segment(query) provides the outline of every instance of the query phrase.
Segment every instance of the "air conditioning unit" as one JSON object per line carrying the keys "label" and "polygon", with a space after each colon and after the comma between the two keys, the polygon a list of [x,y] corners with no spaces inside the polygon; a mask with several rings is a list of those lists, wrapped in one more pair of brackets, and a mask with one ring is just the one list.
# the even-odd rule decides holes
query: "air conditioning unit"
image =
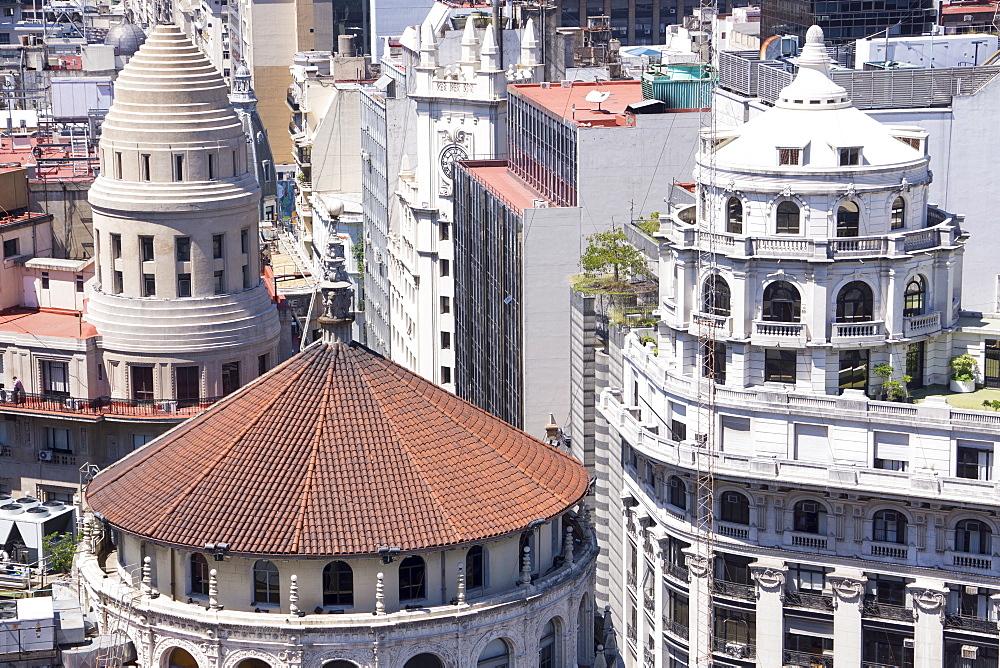
{"label": "air conditioning unit", "polygon": [[573,86],[573,81],[571,80],[561,80],[560,85],[563,88],[572,88]]}
{"label": "air conditioning unit", "polygon": [[548,208],[549,204],[548,200],[544,199],[534,199],[532,202],[532,207],[537,209],[542,208]]}
{"label": "air conditioning unit", "polygon": [[71,410],[81,410],[84,406],[84,400],[76,398],[65,398],[64,403],[65,407]]}
{"label": "air conditioning unit", "polygon": [[158,408],[165,412],[176,412],[178,408],[178,401],[162,401],[158,403]]}
{"label": "air conditioning unit", "polygon": [[911,648],[911,650],[914,646],[914,639],[912,638],[904,638],[903,641],[903,647],[906,648]]}
{"label": "air conditioning unit", "polygon": [[966,595],[975,596],[979,594],[979,589],[977,586],[965,585],[964,590]]}
{"label": "air conditioning unit", "polygon": [[550,82],[540,82],[539,87],[546,90],[551,88],[551,86]]}
{"label": "air conditioning unit", "polygon": [[740,494],[733,492],[729,492],[723,495],[723,499],[724,503],[731,504],[736,504],[740,502]]}
{"label": "air conditioning unit", "polygon": [[45,462],[52,461],[53,457],[53,454],[51,450],[40,450],[38,453],[38,460]]}
{"label": "air conditioning unit", "polygon": [[963,15],[963,21],[966,22],[972,22],[973,20],[973,15]]}
{"label": "air conditioning unit", "polygon": [[813,502],[803,502],[802,507],[802,511],[806,513],[813,513],[817,512],[817,505]]}
{"label": "air conditioning unit", "polygon": [[963,645],[961,648],[961,658],[964,659],[976,660],[978,656],[978,646],[968,645]]}

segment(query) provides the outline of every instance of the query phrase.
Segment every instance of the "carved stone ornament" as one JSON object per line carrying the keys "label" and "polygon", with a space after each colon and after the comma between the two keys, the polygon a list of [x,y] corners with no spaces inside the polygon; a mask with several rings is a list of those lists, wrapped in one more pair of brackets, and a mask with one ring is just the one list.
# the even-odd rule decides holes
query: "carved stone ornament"
{"label": "carved stone ornament", "polygon": [[848,197],[856,197],[857,191],[855,184],[851,183],[853,184],[849,184],[845,191],[845,195]]}
{"label": "carved stone ornament", "polygon": [[786,184],[782,190],[780,194],[784,197],[793,197],[793,192],[790,184]]}
{"label": "carved stone ornament", "polygon": [[910,192],[911,185],[905,177],[901,179],[900,187],[901,191],[906,192]]}
{"label": "carved stone ornament", "polygon": [[932,612],[942,608],[945,604],[945,597],[943,593],[929,589],[925,589],[918,593],[914,593],[913,598],[915,604],[922,610]]}
{"label": "carved stone ornament", "polygon": [[692,575],[699,578],[707,576],[709,572],[709,560],[705,557],[701,555],[692,555],[688,554],[686,561],[689,570]]}
{"label": "carved stone ornament", "polygon": [[864,593],[864,585],[861,581],[845,578],[831,578],[831,587],[836,596],[842,600],[849,601],[859,597]]}
{"label": "carved stone ornament", "polygon": [[754,570],[753,575],[761,588],[766,589],[771,589],[783,587],[785,583],[785,572],[770,568],[765,568],[758,570]]}

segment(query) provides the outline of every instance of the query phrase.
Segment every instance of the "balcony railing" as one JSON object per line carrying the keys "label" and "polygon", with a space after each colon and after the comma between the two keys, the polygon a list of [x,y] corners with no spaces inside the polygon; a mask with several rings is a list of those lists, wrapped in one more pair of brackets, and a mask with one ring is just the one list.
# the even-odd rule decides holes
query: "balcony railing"
{"label": "balcony railing", "polygon": [[645,610],[650,613],[654,613],[655,609],[655,603],[652,592],[645,592],[643,600],[643,606]]}
{"label": "balcony railing", "polygon": [[765,321],[754,321],[754,338],[761,337],[765,337],[771,339],[805,339],[805,323],[788,323]]}
{"label": "balcony railing", "polygon": [[941,329],[941,312],[934,312],[922,315],[903,317],[904,333],[907,337],[935,332]]}
{"label": "balcony railing", "polygon": [[888,558],[900,560],[904,560],[908,558],[908,548],[890,545],[876,544],[871,545],[870,553],[872,556]]}
{"label": "balcony railing", "polygon": [[740,540],[748,540],[750,536],[750,528],[745,526],[718,523],[716,527],[716,532],[720,535]]}
{"label": "balcony railing", "polygon": [[837,258],[857,256],[869,256],[884,255],[888,253],[889,245],[887,237],[873,237],[869,238],[845,238],[831,239],[829,243],[831,255]]}
{"label": "balcony railing", "polygon": [[957,615],[946,615],[945,620],[945,628],[967,631],[998,636],[998,626],[997,621],[973,617]]}
{"label": "balcony railing", "polygon": [[987,556],[981,556],[962,554],[953,554],[953,565],[960,568],[970,568],[982,570],[992,570],[993,566],[993,561],[991,557]]}
{"label": "balcony railing", "polygon": [[786,591],[785,596],[785,604],[790,607],[795,607],[828,612],[832,612],[834,609],[832,596],[798,592]]}
{"label": "balcony railing", "polygon": [[865,602],[863,606],[863,617],[890,620],[911,623],[914,621],[914,610],[902,606],[873,602]]}
{"label": "balcony railing", "polygon": [[713,651],[720,654],[733,658],[740,659],[752,659],[756,658],[755,646],[748,642],[743,642],[717,637],[713,639]]}
{"label": "balcony railing", "polygon": [[635,588],[637,580],[636,579],[636,574],[633,572],[628,572],[626,578],[628,587]]}
{"label": "balcony railing", "polygon": [[688,570],[685,566],[669,563],[667,563],[664,568],[664,572],[668,574],[669,576],[684,582],[689,582],[689,574]]}
{"label": "balcony railing", "polygon": [[634,646],[637,640],[637,631],[635,627],[630,624],[627,628],[626,636],[628,641]]}
{"label": "balcony railing", "polygon": [[844,323],[833,323],[832,343],[856,343],[884,338],[883,322],[879,321],[870,321],[866,322]]}
{"label": "balcony railing", "polygon": [[0,390],[0,410],[7,412],[13,411],[36,412],[52,412],[77,415],[138,417],[171,418],[185,419],[201,412],[222,398],[214,397],[191,400],[159,399],[139,400],[120,399],[103,396],[91,399],[47,394],[21,394],[15,399],[11,390]]}
{"label": "balcony railing", "polygon": [[754,586],[715,579],[713,582],[713,592],[718,595],[743,600],[752,601],[756,601],[756,592]]}
{"label": "balcony railing", "polygon": [[663,617],[663,627],[665,632],[678,639],[685,640],[689,639],[689,627],[686,625],[677,621]]}
{"label": "balcony railing", "polygon": [[786,666],[798,666],[812,668],[833,668],[833,657],[828,655],[816,654],[805,652],[785,650],[783,654],[783,664]]}
{"label": "balcony railing", "polygon": [[791,534],[791,543],[793,546],[824,550],[828,549],[828,538],[824,536],[820,536],[805,534]]}
{"label": "balcony railing", "polygon": [[286,103],[290,110],[294,112],[300,112],[300,105],[298,101],[293,94],[289,91],[286,96]]}
{"label": "balcony railing", "polygon": [[862,668],[901,668],[901,664],[890,664],[875,662],[871,662],[863,661],[861,665]]}

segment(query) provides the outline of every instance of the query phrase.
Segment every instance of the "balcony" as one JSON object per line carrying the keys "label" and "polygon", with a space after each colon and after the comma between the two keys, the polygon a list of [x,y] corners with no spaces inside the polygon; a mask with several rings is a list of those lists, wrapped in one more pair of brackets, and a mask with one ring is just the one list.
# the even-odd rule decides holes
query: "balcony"
{"label": "balcony", "polygon": [[755,646],[749,642],[745,642],[715,637],[713,640],[713,652],[737,659],[743,659],[748,660],[756,658]]}
{"label": "balcony", "polygon": [[831,342],[834,346],[840,345],[849,346],[881,345],[886,338],[882,321],[869,321],[867,322],[841,323],[833,323]]}
{"label": "balcony", "polygon": [[801,547],[813,550],[828,550],[828,538],[825,536],[821,536],[813,534],[791,533],[790,536],[791,545],[795,547]]}
{"label": "balcony", "polygon": [[796,651],[785,650],[783,654],[783,662],[784,666],[798,666],[806,668],[833,668],[833,656]]}
{"label": "balcony", "polygon": [[952,553],[952,563],[956,568],[989,571],[993,571],[993,560],[991,556],[987,555],[980,555],[965,553]]}
{"label": "balcony", "polygon": [[722,337],[728,337],[732,335],[732,318],[729,316],[723,316],[699,312],[691,312],[692,329],[694,334],[705,336]]}
{"label": "balcony", "polygon": [[720,596],[736,599],[750,601],[756,601],[756,591],[754,586],[750,585],[737,583],[717,579],[713,581],[713,593]]}
{"label": "balcony", "polygon": [[669,619],[665,616],[662,619],[664,632],[676,639],[685,641],[689,639],[689,627],[686,625],[674,620]]}
{"label": "balcony", "polygon": [[751,530],[749,526],[719,522],[716,527],[717,534],[738,540],[749,540],[751,536]]}
{"label": "balcony", "polygon": [[910,623],[914,622],[914,610],[902,606],[873,602],[865,602],[862,611],[862,616],[866,618],[870,618]]}
{"label": "balcony", "polygon": [[946,629],[951,629],[998,636],[998,624],[996,620],[990,620],[977,617],[964,616],[960,615],[946,615],[944,625]]}
{"label": "balcony", "polygon": [[173,419],[179,421],[199,414],[222,397],[213,397],[194,400],[157,399],[139,400],[131,400],[104,396],[93,398],[84,398],[39,394],[23,394],[15,402],[12,391],[0,389],[0,411],[7,413],[21,412],[35,414],[65,414],[97,420],[116,417]]}
{"label": "balcony", "polygon": [[688,569],[684,566],[671,563],[667,563],[664,567],[664,573],[674,579],[685,583],[689,581],[689,574]]}
{"label": "balcony", "polygon": [[908,560],[909,552],[908,547],[894,544],[888,544],[872,543],[870,546],[870,555],[874,557],[878,557],[902,561]]}
{"label": "balcony", "polygon": [[652,615],[655,611],[655,602],[653,596],[655,595],[651,592],[644,592],[643,605],[644,610]]}
{"label": "balcony", "polygon": [[904,336],[909,337],[925,335],[935,333],[941,329],[941,312],[934,312],[922,315],[905,317],[903,319]]}
{"label": "balcony", "polygon": [[827,612],[833,612],[834,608],[832,596],[802,592],[785,591],[785,606]]}
{"label": "balcony", "polygon": [[296,113],[300,111],[300,104],[296,96],[289,90],[286,96],[286,104],[290,110]]}
{"label": "balcony", "polygon": [[882,256],[887,254],[889,249],[889,239],[885,237],[872,237],[866,238],[856,237],[854,238],[838,238],[829,240],[829,252],[832,259],[839,259]]}
{"label": "balcony", "polygon": [[754,320],[751,338],[751,344],[755,346],[770,347],[790,347],[801,348],[805,347],[807,340],[807,329],[805,323],[789,323]]}

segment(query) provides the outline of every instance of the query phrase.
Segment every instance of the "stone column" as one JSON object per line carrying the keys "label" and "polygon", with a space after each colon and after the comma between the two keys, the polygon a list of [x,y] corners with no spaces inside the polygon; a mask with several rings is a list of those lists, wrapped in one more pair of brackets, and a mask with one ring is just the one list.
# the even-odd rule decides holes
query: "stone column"
{"label": "stone column", "polygon": [[862,664],[862,609],[866,578],[860,570],[843,568],[836,570],[827,577],[833,593],[834,617],[834,668],[856,668]]}
{"label": "stone column", "polygon": [[759,559],[750,565],[752,575],[757,584],[756,631],[755,639],[757,663],[761,668],[778,668],[783,665],[783,639],[784,634],[783,615],[784,596],[787,567],[780,559]]}
{"label": "stone column", "polygon": [[711,587],[713,578],[712,567],[715,554],[709,555],[697,546],[686,549],[686,561],[690,575],[689,582],[689,647],[690,665],[694,668],[699,668],[703,665],[710,665],[711,647],[709,646],[713,622],[712,598]]}
{"label": "stone column", "polygon": [[942,581],[918,579],[906,587],[912,598],[916,618],[914,630],[914,668],[935,668],[943,665],[944,647],[943,638],[946,598],[948,590]]}

